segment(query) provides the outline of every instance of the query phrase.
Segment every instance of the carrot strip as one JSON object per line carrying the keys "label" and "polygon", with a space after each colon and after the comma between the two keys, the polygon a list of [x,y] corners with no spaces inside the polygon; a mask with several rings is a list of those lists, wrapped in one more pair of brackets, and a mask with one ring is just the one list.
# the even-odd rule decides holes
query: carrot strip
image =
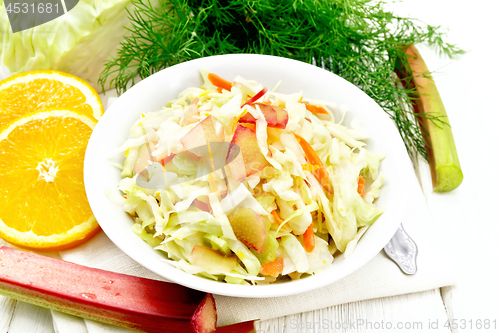
{"label": "carrot strip", "polygon": [[271,213],[271,214],[274,218],[276,222],[276,224],[277,222],[280,226],[283,221],[278,214],[276,210],[273,210]]}
{"label": "carrot strip", "polygon": [[329,114],[329,112],[324,108],[323,107],[310,104],[307,102],[303,102],[301,103],[305,104],[307,110],[313,113],[320,114]]}
{"label": "carrot strip", "polygon": [[283,259],[281,258],[276,259],[276,260],[262,264],[260,272],[261,274],[276,277],[283,271]]}
{"label": "carrot strip", "polygon": [[329,174],[326,168],[314,149],[312,147],[306,140],[297,134],[293,133],[305,154],[307,161],[312,165],[318,167],[312,172],[324,188],[326,190],[331,194],[333,191],[329,182]]}
{"label": "carrot strip", "polygon": [[314,250],[315,246],[314,232],[313,227],[313,223],[311,223],[303,235],[303,237],[304,247],[307,252],[311,252]]}
{"label": "carrot strip", "polygon": [[209,73],[208,76],[208,78],[211,83],[217,87],[230,91],[231,91],[232,85],[230,82],[222,78],[215,74],[211,73]]}
{"label": "carrot strip", "polygon": [[361,176],[359,176],[358,181],[358,185],[357,192],[361,195],[359,196],[363,196],[365,191],[365,179]]}

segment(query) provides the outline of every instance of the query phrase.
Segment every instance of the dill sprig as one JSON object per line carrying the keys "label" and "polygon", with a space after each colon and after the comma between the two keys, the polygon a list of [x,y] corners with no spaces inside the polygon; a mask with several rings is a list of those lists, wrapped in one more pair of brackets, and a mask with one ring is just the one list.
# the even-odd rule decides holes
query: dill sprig
{"label": "dill sprig", "polygon": [[459,48],[444,41],[444,33],[441,28],[424,24],[417,20],[397,16],[385,9],[386,1],[356,0],[161,0],[159,6],[153,6],[149,0],[134,0],[134,11],[129,12],[131,23],[130,36],[123,41],[116,57],[107,63],[99,81],[103,88],[108,79],[120,94],[133,84],[136,77],[143,79],[164,68],[186,61],[206,56],[233,53],[265,54],[289,58],[317,65],[342,77],[360,88],[379,104],[394,121],[410,155],[414,158],[419,154],[427,158],[426,145],[419,127],[419,118],[427,115],[415,114],[411,106],[413,93],[396,74],[397,66],[409,66],[404,60],[404,47],[412,44],[425,43],[435,48],[438,53],[452,58],[462,52]]}

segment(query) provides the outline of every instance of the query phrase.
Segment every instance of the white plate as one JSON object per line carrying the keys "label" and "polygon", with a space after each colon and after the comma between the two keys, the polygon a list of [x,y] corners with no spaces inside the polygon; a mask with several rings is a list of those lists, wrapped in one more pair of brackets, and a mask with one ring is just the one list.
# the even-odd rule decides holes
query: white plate
{"label": "white plate", "polygon": [[[93,213],[104,231],[113,243],[138,263],[169,280],[191,288],[216,294],[241,297],[275,297],[301,293],[333,283],[360,268],[376,255],[392,237],[403,219],[408,196],[405,184],[411,169],[408,156],[396,127],[384,111],[371,99],[358,88],[332,73],[301,62],[272,56],[240,54],[209,57],[186,62],[161,71],[142,81],[123,94],[105,113],[96,126],[88,144],[84,166],[84,178],[86,191]],[[367,148],[373,152],[386,151],[387,157],[382,161],[381,170],[387,177],[376,205],[385,208],[385,212],[363,236],[352,255],[346,259],[341,256],[335,259],[331,267],[317,275],[298,280],[278,284],[254,286],[233,285],[209,280],[188,274],[165,263],[165,256],[156,251],[138,237],[131,229],[133,222],[120,206],[106,196],[105,192],[110,189],[121,195],[116,188],[121,172],[109,164],[108,157],[112,150],[122,145],[127,139],[133,123],[145,112],[158,110],[187,87],[199,86],[203,83],[198,71],[201,67],[230,80],[239,75],[247,79],[255,80],[270,88],[281,80],[280,92],[291,93],[302,91],[307,98],[325,100],[348,106],[347,124],[356,117],[369,135]]]}

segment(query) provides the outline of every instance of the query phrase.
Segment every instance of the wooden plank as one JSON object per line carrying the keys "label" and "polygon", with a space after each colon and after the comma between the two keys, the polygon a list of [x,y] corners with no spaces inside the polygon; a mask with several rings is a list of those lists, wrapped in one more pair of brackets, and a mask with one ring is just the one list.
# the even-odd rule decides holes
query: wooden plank
{"label": "wooden plank", "polygon": [[[0,296],[0,333],[7,333],[16,307],[16,301],[8,297]],[[4,240],[0,238],[0,246],[8,246],[9,244],[4,241]]]}
{"label": "wooden plank", "polygon": [[53,326],[50,310],[45,308],[18,301],[16,308],[9,327],[8,333],[51,333],[55,332]]}
{"label": "wooden plank", "polygon": [[70,328],[70,333],[88,333],[88,331],[83,318],[78,317],[60,312],[59,311],[51,310],[51,314],[53,319],[54,329],[56,332],[62,333],[66,333],[65,328]]}
{"label": "wooden plank", "polygon": [[8,331],[12,318],[16,305],[16,301],[10,298],[2,296],[0,296],[0,333],[4,333],[8,332]]}
{"label": "wooden plank", "polygon": [[334,333],[341,332],[346,333],[353,332],[360,333],[381,331],[379,332],[392,331],[406,332],[429,331],[440,333],[451,331],[442,325],[448,318],[441,298],[440,291],[437,289],[424,292],[369,300],[344,304],[324,309],[258,322],[256,326],[256,332],[276,332],[285,333],[292,332],[296,333],[303,332]]}

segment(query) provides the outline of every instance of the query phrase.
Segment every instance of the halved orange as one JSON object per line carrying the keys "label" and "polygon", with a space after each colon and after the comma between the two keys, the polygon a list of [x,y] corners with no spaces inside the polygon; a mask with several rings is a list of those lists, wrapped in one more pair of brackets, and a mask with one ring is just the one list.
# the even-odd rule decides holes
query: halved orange
{"label": "halved orange", "polygon": [[95,235],[100,229],[87,200],[83,179],[83,166],[85,150],[96,121],[80,112],[62,109],[54,109],[28,114],[12,122],[0,132],[0,237],[17,246],[39,251],[59,251],[78,245]]}
{"label": "halved orange", "polygon": [[76,110],[92,118],[98,120],[104,112],[103,106],[96,91],[91,86],[81,79],[69,74],[52,70],[45,70],[22,73],[10,77],[0,82],[0,129],[13,120],[30,113],[46,109],[57,108],[61,107],[70,110]]}

